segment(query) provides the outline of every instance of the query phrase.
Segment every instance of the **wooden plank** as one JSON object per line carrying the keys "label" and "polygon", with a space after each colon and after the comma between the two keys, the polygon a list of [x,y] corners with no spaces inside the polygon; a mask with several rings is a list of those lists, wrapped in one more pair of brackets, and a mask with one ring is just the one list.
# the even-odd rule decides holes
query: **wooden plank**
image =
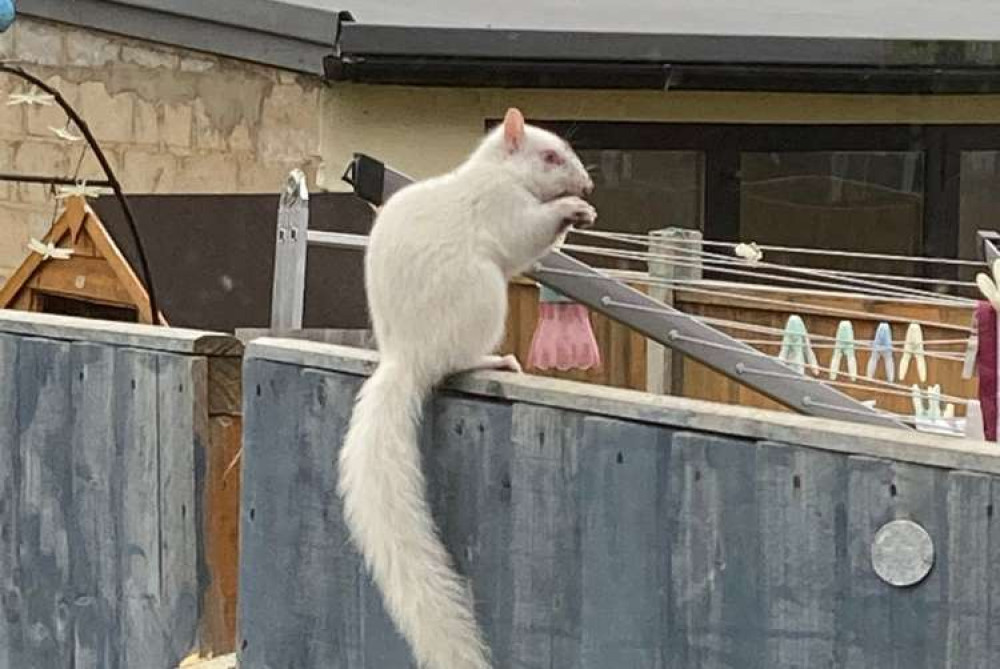
{"label": "wooden plank", "polygon": [[670,538],[670,625],[665,634],[670,638],[664,666],[709,669],[763,669],[767,668],[765,638],[761,631],[761,621],[766,620],[762,593],[761,540],[757,530],[759,504],[756,491],[757,447],[752,443],[691,433],[679,433],[674,436],[669,462],[668,531]]}
{"label": "wooden plank", "polygon": [[990,588],[983,585],[990,582],[990,530],[992,510],[992,477],[962,472],[951,472],[947,477],[947,508],[948,538],[947,545],[938,544],[947,565],[947,643],[943,666],[967,669],[989,669],[996,666],[999,658],[990,653]]}
{"label": "wooden plank", "polygon": [[243,351],[243,345],[232,336],[195,330],[144,325],[11,310],[0,310],[0,332],[35,337],[72,341],[82,341],[134,348],[198,355],[241,356]]}
{"label": "wooden plank", "polygon": [[295,329],[263,328],[240,328],[235,331],[235,337],[245,344],[262,337],[289,339],[299,339],[375,350],[376,348],[372,331],[368,329],[305,328]]}
{"label": "wooden plank", "polygon": [[838,666],[836,650],[836,621],[838,596],[843,583],[840,578],[841,564],[837,546],[845,540],[836,509],[845,503],[847,494],[846,459],[838,455],[771,443],[760,443],[758,449],[756,481],[759,514],[761,590],[765,604],[764,628],[767,642],[766,666],[770,669],[787,669],[806,667]]}
{"label": "wooden plank", "polygon": [[121,502],[118,508],[119,556],[121,567],[121,612],[118,629],[122,666],[160,666],[169,655],[167,641],[170,621],[160,616],[164,593],[162,548],[160,544],[161,526],[160,470],[156,413],[157,409],[157,359],[155,353],[119,348],[116,352],[114,385],[116,457],[121,459]]}
{"label": "wooden plank", "polygon": [[385,641],[385,625],[367,612],[381,606],[377,593],[364,580],[360,559],[352,548],[341,518],[341,507],[336,491],[336,447],[343,434],[358,384],[355,379],[301,371],[293,367],[251,360],[246,366],[244,392],[246,412],[242,474],[240,613],[240,665],[247,669],[263,669],[275,666],[316,667],[405,666],[405,646],[400,639],[390,647],[366,647],[365,640]]}
{"label": "wooden plank", "polygon": [[[897,461],[1000,475],[1000,452],[994,443],[960,439],[889,428],[867,427],[851,423],[680,398],[655,396],[623,389],[577,383],[525,374],[518,375],[502,372],[477,372],[453,377],[444,384],[445,388],[475,396],[498,398],[542,406],[569,409],[608,417],[632,420],[682,429],[754,439],[787,443],[839,453],[891,458]],[[377,359],[375,352],[310,342],[263,339],[252,342],[247,349],[247,357],[359,375],[369,374]]]}
{"label": "wooden plank", "polygon": [[24,631],[24,653],[21,666],[60,667],[71,666],[74,646],[72,603],[75,599],[70,584],[70,554],[67,522],[74,508],[68,483],[71,473],[71,414],[69,372],[69,344],[33,339],[19,341],[16,384],[18,396],[17,419],[20,434],[21,478],[19,515],[20,616]]}
{"label": "wooden plank", "polygon": [[21,539],[20,515],[21,465],[18,414],[18,390],[17,379],[18,357],[18,339],[0,334],[0,594],[0,666],[9,667],[25,666],[23,628],[21,624],[22,605],[19,560],[19,547]]}
{"label": "wooden plank", "polygon": [[209,415],[240,415],[242,411],[242,360],[236,357],[220,356],[212,356],[207,359],[208,367],[208,385],[207,408]]}
{"label": "wooden plank", "polygon": [[[205,451],[209,446],[208,422],[207,359],[173,354],[158,354],[156,358],[157,410],[155,417],[158,440],[158,478],[160,598],[158,615],[165,623],[164,636],[169,658],[180,660],[196,648],[200,593],[198,579],[198,498],[196,488],[196,463],[205,461]],[[224,652],[234,650],[231,641],[212,651]]]}
{"label": "wooden plank", "polygon": [[[840,622],[840,644],[844,667],[860,669],[875,666],[925,667],[929,669],[946,666],[948,654],[947,643],[947,534],[946,473],[936,469],[883,460],[854,457],[848,463],[847,548],[847,596],[841,601]],[[939,562],[924,581],[912,588],[900,589],[886,584],[875,573],[871,564],[871,546],[877,531],[886,523],[897,518],[911,519],[925,528],[935,543]]]}
{"label": "wooden plank", "polygon": [[[838,616],[838,661],[847,669],[866,669],[871,666],[887,641],[887,631],[891,623],[891,604],[886,594],[889,588],[876,575],[871,565],[871,544],[879,528],[894,517],[891,494],[893,477],[891,463],[885,460],[862,457],[850,457],[847,462],[848,486],[846,513],[846,568],[843,576],[845,592],[841,601]],[[879,666],[897,666],[891,663]]]}
{"label": "wooden plank", "polygon": [[583,530],[581,545],[581,614],[582,646],[579,667],[583,669],[605,669],[609,667],[631,667],[647,669],[668,669],[664,656],[667,644],[666,632],[671,626],[668,603],[669,561],[671,537],[666,526],[667,485],[669,479],[670,433],[654,427],[599,418],[586,418],[579,453],[579,493]]}
{"label": "wooden plank", "polygon": [[202,506],[200,526],[204,550],[205,583],[201,607],[201,626],[199,634],[204,652],[218,652],[227,647],[235,648],[239,558],[240,484],[241,467],[237,455],[240,451],[242,439],[242,421],[239,416],[219,415],[209,417],[210,438],[204,456],[204,472],[199,496]]}
{"label": "wooden plank", "polygon": [[74,511],[73,531],[70,538],[71,576],[75,599],[74,669],[99,669],[118,666],[120,643],[117,633],[120,611],[119,592],[120,566],[116,546],[122,470],[116,456],[114,429],[116,415],[112,392],[114,373],[114,348],[80,342],[72,345],[70,374],[72,403],[72,469],[71,486]]}
{"label": "wooden plank", "polygon": [[487,643],[492,650],[494,666],[511,666],[512,639],[506,622],[513,617],[513,601],[510,590],[511,566],[510,546],[512,529],[511,429],[512,413],[509,405],[454,397],[439,397],[432,403],[423,447],[429,496],[437,525],[460,574],[468,579],[472,589],[477,620],[487,633]]}
{"label": "wooden plank", "polygon": [[581,577],[578,460],[582,423],[580,416],[545,408],[515,404],[513,410],[511,481],[511,503],[512,523],[510,553],[513,606],[510,665],[528,669],[578,666],[581,639],[580,618],[581,607],[579,586]]}

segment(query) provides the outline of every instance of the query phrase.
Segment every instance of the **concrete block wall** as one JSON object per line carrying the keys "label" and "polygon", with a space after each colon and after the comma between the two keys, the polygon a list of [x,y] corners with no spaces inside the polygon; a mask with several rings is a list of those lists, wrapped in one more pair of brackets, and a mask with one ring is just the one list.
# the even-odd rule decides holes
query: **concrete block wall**
{"label": "concrete block wall", "polygon": [[[323,83],[317,79],[250,63],[164,46],[71,26],[20,17],[13,28],[0,36],[0,59],[22,60],[26,69],[59,89],[90,125],[128,193],[246,193],[277,192],[289,170],[303,168],[313,186],[320,163],[320,132]],[[81,163],[84,142],[69,143],[58,138],[50,128],[64,126],[66,116],[56,107],[6,106],[7,94],[26,88],[22,80],[0,73],[0,172],[74,175],[79,162],[81,178],[103,178],[99,166],[89,151]],[[44,186],[0,182],[0,283],[24,259],[28,239],[42,235],[52,221],[56,201]]]}

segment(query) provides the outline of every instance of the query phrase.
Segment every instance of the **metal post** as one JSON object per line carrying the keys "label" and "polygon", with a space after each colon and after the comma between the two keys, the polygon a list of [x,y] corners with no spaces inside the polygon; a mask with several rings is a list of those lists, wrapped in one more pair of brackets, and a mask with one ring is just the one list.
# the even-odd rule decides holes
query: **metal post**
{"label": "metal post", "polygon": [[271,311],[271,328],[285,330],[300,329],[302,325],[305,288],[305,278],[308,243],[309,195],[304,172],[296,169],[290,173],[280,198],[277,223]]}

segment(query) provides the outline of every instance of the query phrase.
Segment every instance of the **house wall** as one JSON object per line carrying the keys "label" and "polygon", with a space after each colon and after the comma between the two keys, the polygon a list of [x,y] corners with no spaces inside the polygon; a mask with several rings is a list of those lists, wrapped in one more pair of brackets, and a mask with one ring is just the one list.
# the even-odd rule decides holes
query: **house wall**
{"label": "house wall", "polygon": [[[27,69],[58,88],[90,125],[128,193],[246,193],[277,192],[291,168],[303,168],[312,185],[320,160],[321,81],[253,64],[133,40],[79,28],[21,17],[0,39],[0,59],[23,60]],[[83,149],[83,142],[69,143],[56,137],[49,127],[63,127],[66,117],[55,107],[6,106],[7,94],[25,89],[22,81],[0,73],[0,172],[73,175]],[[43,186],[0,182],[0,282],[24,259],[27,240],[43,235],[53,219],[55,201]],[[80,178],[103,178],[95,158],[88,154],[80,169]]]}
{"label": "house wall", "polygon": [[331,190],[343,189],[338,179],[354,152],[367,152],[418,178],[446,171],[462,159],[482,134],[484,119],[501,117],[508,106],[519,106],[530,119],[558,120],[700,122],[901,123],[996,123],[1000,117],[1000,96],[871,96],[855,95],[633,91],[481,90],[339,84],[326,90],[327,110],[323,117],[322,153],[327,169],[322,170],[318,181]]}

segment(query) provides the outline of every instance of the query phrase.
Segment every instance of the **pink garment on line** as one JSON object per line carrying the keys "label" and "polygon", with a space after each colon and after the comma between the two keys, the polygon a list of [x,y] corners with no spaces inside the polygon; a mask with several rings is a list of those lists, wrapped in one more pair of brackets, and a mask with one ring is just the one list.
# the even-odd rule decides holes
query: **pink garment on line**
{"label": "pink garment on line", "polygon": [[979,381],[978,394],[983,419],[985,439],[989,441],[997,441],[997,315],[989,301],[978,301],[976,309],[976,318],[978,330],[977,372]]}
{"label": "pink garment on line", "polygon": [[561,371],[572,369],[589,369],[600,366],[601,362],[599,349],[591,325],[588,309],[584,305],[568,302],[543,302],[539,304],[540,310],[539,320],[532,339],[528,360],[529,367],[544,370],[555,368]]}

